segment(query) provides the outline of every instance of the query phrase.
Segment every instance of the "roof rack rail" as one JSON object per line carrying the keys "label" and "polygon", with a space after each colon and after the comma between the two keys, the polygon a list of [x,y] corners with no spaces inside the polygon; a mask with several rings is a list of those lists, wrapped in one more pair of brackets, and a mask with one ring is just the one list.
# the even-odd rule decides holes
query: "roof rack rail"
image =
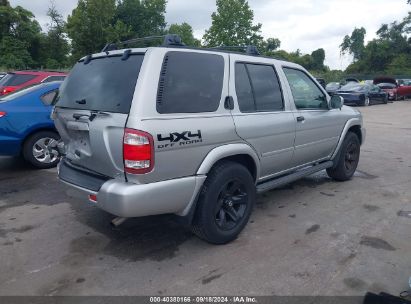
{"label": "roof rack rail", "polygon": [[247,45],[249,46],[226,46],[212,47],[208,49],[221,50],[240,50],[244,51],[247,55],[254,55],[256,56],[261,55],[256,46],[252,45]]}
{"label": "roof rack rail", "polygon": [[128,40],[119,42],[111,43],[106,44],[102,50],[102,52],[106,52],[114,50],[117,50],[119,45],[124,46],[131,45],[129,44],[140,42],[147,42],[155,40],[163,39],[163,43],[162,46],[182,46],[186,45],[182,42],[181,36],[173,34],[167,34],[169,35],[156,36],[152,36],[141,38],[135,38]]}

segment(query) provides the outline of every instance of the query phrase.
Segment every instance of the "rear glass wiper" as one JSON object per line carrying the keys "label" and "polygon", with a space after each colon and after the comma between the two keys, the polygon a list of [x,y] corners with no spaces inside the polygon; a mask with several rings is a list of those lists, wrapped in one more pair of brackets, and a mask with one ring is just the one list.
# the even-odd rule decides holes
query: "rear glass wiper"
{"label": "rear glass wiper", "polygon": [[86,103],[86,99],[82,99],[80,100],[79,100],[74,101],[78,104],[85,105]]}

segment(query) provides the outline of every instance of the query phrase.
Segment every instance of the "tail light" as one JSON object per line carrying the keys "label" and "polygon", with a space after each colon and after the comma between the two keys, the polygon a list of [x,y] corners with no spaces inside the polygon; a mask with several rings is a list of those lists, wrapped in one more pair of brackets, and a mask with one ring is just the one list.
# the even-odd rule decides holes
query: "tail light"
{"label": "tail light", "polygon": [[89,200],[90,202],[97,203],[97,195],[91,194],[89,196]]}
{"label": "tail light", "polygon": [[0,118],[4,117],[5,115],[6,117],[6,112],[4,112],[0,111]]}
{"label": "tail light", "polygon": [[4,87],[2,88],[1,88],[0,92],[0,96],[3,95],[9,94],[10,93],[16,90],[14,87]]}
{"label": "tail light", "polygon": [[154,144],[153,137],[149,134],[145,132],[137,130],[131,129],[126,128],[124,133],[123,144],[123,156],[124,162],[125,172],[133,174],[144,174],[152,171],[154,164]]}

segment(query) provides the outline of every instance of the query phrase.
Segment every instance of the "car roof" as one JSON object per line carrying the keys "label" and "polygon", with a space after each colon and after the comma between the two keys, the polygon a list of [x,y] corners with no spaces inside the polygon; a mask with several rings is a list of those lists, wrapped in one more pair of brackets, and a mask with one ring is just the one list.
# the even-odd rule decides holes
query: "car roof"
{"label": "car roof", "polygon": [[97,58],[109,56],[117,56],[121,55],[125,53],[125,51],[129,51],[133,54],[144,54],[151,50],[161,49],[174,50],[183,50],[200,52],[205,53],[218,53],[233,54],[251,58],[260,58],[269,59],[284,65],[301,68],[305,70],[302,66],[289,61],[278,58],[260,55],[252,55],[241,52],[238,52],[230,50],[214,48],[203,48],[183,46],[158,46],[160,47],[136,48],[129,48],[114,50],[103,52],[93,54],[82,57],[78,62],[84,61],[90,56],[90,58]]}
{"label": "car roof", "polygon": [[46,76],[65,76],[68,74],[64,72],[48,71],[37,71],[29,70],[25,70],[23,71],[15,71],[8,73],[11,74],[16,74],[27,75]]}

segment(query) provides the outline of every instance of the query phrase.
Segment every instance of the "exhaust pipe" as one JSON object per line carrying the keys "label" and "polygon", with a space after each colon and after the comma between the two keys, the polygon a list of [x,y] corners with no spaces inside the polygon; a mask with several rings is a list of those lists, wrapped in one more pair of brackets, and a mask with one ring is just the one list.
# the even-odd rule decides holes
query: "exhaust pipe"
{"label": "exhaust pipe", "polygon": [[113,227],[117,227],[124,223],[127,219],[128,218],[119,217],[114,218],[111,222],[111,224]]}

